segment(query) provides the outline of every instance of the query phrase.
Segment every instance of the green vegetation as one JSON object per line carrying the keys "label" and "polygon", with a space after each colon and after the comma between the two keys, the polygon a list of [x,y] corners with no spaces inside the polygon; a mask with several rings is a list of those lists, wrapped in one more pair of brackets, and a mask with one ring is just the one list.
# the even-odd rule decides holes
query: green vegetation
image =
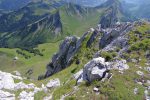
{"label": "green vegetation", "polygon": [[132,51],[144,50],[145,51],[150,49],[150,39],[145,39],[143,40],[138,42],[132,45],[129,50]]}
{"label": "green vegetation", "polygon": [[82,12],[78,13],[77,12],[79,11],[74,11],[78,8],[75,8],[75,6],[71,5],[68,5],[72,7],[66,8],[68,7],[63,7],[60,11],[61,20],[63,25],[63,29],[64,33],[73,34],[78,36],[82,36],[81,35],[92,27],[94,27],[98,24],[100,16],[101,16],[102,10],[101,12],[95,11],[93,10],[95,9],[90,10],[92,9],[81,8],[78,10],[82,10]]}
{"label": "green vegetation", "polygon": [[34,95],[34,99],[37,100],[41,100],[46,96],[47,96],[44,91],[40,91],[42,92],[39,92]]}
{"label": "green vegetation", "polygon": [[117,56],[117,53],[115,52],[107,52],[103,51],[100,53],[101,57],[105,58],[106,61],[110,61],[114,59],[113,58]]}
{"label": "green vegetation", "polygon": [[[21,72],[21,74],[26,76],[26,72],[30,69],[34,70],[33,71],[33,73],[29,76],[28,77],[35,79],[37,79],[38,75],[43,74],[45,72],[46,68],[46,66],[49,62],[53,54],[58,50],[58,46],[60,42],[55,42],[57,43],[47,43],[39,45],[37,48],[34,49],[40,51],[41,55],[42,53],[43,55],[44,56],[36,55],[33,53],[25,50],[17,49],[19,48],[14,49],[2,48],[0,48],[0,68],[2,71],[11,72],[17,70],[20,72]],[[17,56],[19,59],[16,61],[12,60]],[[19,54],[15,51],[19,51],[23,54]],[[26,56],[31,58],[26,59]]]}

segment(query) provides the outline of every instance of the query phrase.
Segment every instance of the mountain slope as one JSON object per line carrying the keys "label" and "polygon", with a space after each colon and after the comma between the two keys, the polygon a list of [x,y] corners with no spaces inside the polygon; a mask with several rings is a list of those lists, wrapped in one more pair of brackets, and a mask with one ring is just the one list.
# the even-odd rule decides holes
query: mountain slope
{"label": "mountain slope", "polygon": [[121,21],[131,21],[131,20],[128,13],[127,15],[126,12],[123,8],[119,0],[109,0],[101,5],[96,7],[85,7],[70,3],[66,3],[62,1],[58,0],[58,1],[53,0],[51,1],[45,0],[47,1],[38,1],[29,3],[28,5],[16,11],[5,14],[0,17],[0,46],[3,47],[32,47],[37,45],[38,44],[48,42],[53,42],[58,40],[62,38],[66,35],[70,35],[72,34],[76,35],[81,36],[81,34],[91,27],[95,26],[99,23],[101,24],[103,28],[106,28],[114,25],[116,22]]}
{"label": "mountain slope", "polygon": [[43,2],[34,2],[36,3],[31,3],[27,6],[17,11],[1,16],[0,25],[1,26],[0,30],[1,36],[0,35],[1,46],[6,47],[24,47],[37,45],[37,44],[49,41],[50,40],[54,40],[54,38],[57,34],[58,37],[60,33],[61,35],[62,30],[61,29],[62,25],[61,25],[59,13],[57,10],[57,8],[61,6],[62,3],[54,3],[50,4]]}
{"label": "mountain slope", "polygon": [[128,21],[132,21],[132,19],[131,19],[129,14],[127,14],[125,9],[123,9],[123,6],[119,0],[107,0],[105,3],[98,7],[96,8],[101,8],[105,9],[104,8],[106,9],[103,15],[100,20],[100,24],[101,24],[103,28],[111,27],[112,26],[117,22]]}
{"label": "mountain slope", "polygon": [[149,19],[150,18],[149,11],[150,7],[149,9],[150,3],[150,1],[148,0],[140,1],[142,0],[131,0],[133,1],[129,0],[126,0],[122,1],[123,6],[124,4],[124,9],[127,9],[128,10],[128,14],[129,12],[133,17],[138,19],[139,18],[145,18]]}
{"label": "mountain slope", "polygon": [[83,7],[78,5],[72,4],[70,4],[66,6],[60,10],[60,14],[62,23],[63,25],[63,29],[64,33],[73,34],[79,36],[83,35],[81,34],[85,32],[86,32],[87,28],[88,30],[89,28],[97,25],[99,18],[100,17],[102,12],[99,12],[93,8]]}
{"label": "mountain slope", "polygon": [[82,7],[77,5],[71,4],[66,4],[63,2],[57,1],[59,2],[49,2],[45,1],[43,2],[34,2],[22,8],[17,11],[6,14],[0,17],[0,35],[1,33],[0,40],[0,46],[3,47],[27,47],[31,46],[31,47],[41,43],[50,42],[55,41],[60,38],[64,35],[72,34],[76,34],[79,35],[92,26],[96,25],[97,24],[100,13],[91,8]]}
{"label": "mountain slope", "polygon": [[[97,100],[102,97],[112,100],[113,99],[138,99],[149,98],[149,95],[145,91],[149,92],[148,88],[150,84],[146,82],[150,81],[149,74],[149,70],[147,69],[150,64],[149,59],[150,59],[149,52],[150,44],[149,38],[150,22],[135,22],[133,23],[123,23],[119,26],[114,26],[110,32],[106,33],[100,34],[102,32],[97,29],[93,32],[88,32],[84,34],[81,38],[77,38],[73,36],[71,37],[67,37],[60,45],[59,51],[52,57],[52,61],[48,64],[47,68],[47,72],[45,77],[51,76],[50,79],[59,78],[63,82],[63,86],[59,87],[54,91],[53,96],[54,99],[58,99],[63,98],[68,99],[72,98],[77,99],[83,99],[87,100],[90,98],[94,98]],[[103,73],[104,77],[100,77],[103,70],[103,62],[96,64],[100,60],[93,60],[96,59],[102,59],[98,57],[103,57],[107,63],[108,71]],[[99,49],[99,45],[101,45],[101,39],[105,43],[108,41],[104,39],[106,38],[112,41],[104,46],[106,47],[100,48]],[[89,82],[88,78],[96,78],[93,82]],[[119,27],[118,30],[115,31],[115,27]],[[86,71],[86,66],[90,68]],[[140,74],[138,74],[143,72],[144,76]],[[81,80],[85,78],[86,76],[87,80]],[[138,92],[134,92],[136,88]],[[110,78],[107,78],[107,74]],[[145,81],[141,81],[142,78]],[[126,70],[126,65],[128,67]],[[127,93],[123,91],[128,91]],[[113,36],[113,40],[111,40],[112,38]],[[110,64],[111,66],[108,66]],[[39,77],[42,78],[44,77]]]}
{"label": "mountain slope", "polygon": [[0,0],[0,9],[2,9],[8,11],[18,10],[18,9],[23,7],[28,4],[28,3],[32,1],[33,0]]}
{"label": "mountain slope", "polygon": [[91,0],[93,1],[89,0],[73,0],[75,1],[69,0],[65,0],[63,1],[69,2],[80,5],[88,7],[94,7],[100,5],[105,2],[108,0]]}

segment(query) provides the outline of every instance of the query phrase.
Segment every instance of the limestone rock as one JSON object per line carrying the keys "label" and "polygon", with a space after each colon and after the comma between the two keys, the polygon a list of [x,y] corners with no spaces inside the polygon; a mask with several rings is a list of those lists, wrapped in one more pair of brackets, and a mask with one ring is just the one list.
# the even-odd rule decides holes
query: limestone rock
{"label": "limestone rock", "polygon": [[10,90],[13,90],[15,86],[14,79],[13,79],[11,74],[9,73],[1,72],[0,70],[0,86],[1,90],[2,88]]}
{"label": "limestone rock", "polygon": [[60,86],[60,81],[57,77],[56,79],[51,80],[47,83],[46,87],[49,88],[55,88]]}
{"label": "limestone rock", "polygon": [[0,100],[15,100],[15,95],[8,92],[7,92],[0,90]]}
{"label": "limestone rock", "polygon": [[15,90],[22,89],[28,89],[28,87],[25,83],[21,82],[17,83],[16,82],[15,89]]}
{"label": "limestone rock", "polygon": [[42,91],[42,89],[37,87],[35,87],[33,92],[36,93]]}
{"label": "limestone rock", "polygon": [[75,74],[72,76],[76,79],[78,79],[78,77],[83,73],[83,69],[82,69]]}
{"label": "limestone rock", "polygon": [[129,69],[129,65],[128,67],[126,60],[115,60],[111,62],[105,62],[105,59],[101,57],[97,57],[99,58],[92,58],[94,59],[90,61],[84,66],[83,71],[81,70],[74,75],[75,79],[77,79],[77,84],[82,83],[80,82],[86,81],[91,82],[95,80],[100,80],[104,81],[107,77],[107,79],[111,79],[113,75],[112,73],[109,73],[109,70],[114,69],[116,69],[122,72],[125,70]]}
{"label": "limestone rock", "polygon": [[33,92],[29,92],[29,93],[25,91],[22,91],[19,95],[18,99],[19,98],[21,100],[34,100],[34,93]]}
{"label": "limestone rock", "polygon": [[107,67],[105,63],[105,59],[100,57],[99,58],[95,58],[89,62],[84,66],[83,73],[83,79],[87,81],[91,82],[98,79],[98,80],[104,78],[104,77],[108,70],[107,71]]}
{"label": "limestone rock", "polygon": [[16,76],[21,76],[20,72],[16,71],[13,71],[13,74],[14,72]]}
{"label": "limestone rock", "polygon": [[126,60],[116,60],[113,62],[113,66],[111,66],[112,68],[117,69],[121,71],[129,69],[129,65],[128,67]]}
{"label": "limestone rock", "polygon": [[134,91],[135,96],[138,92],[138,88],[135,88]]}
{"label": "limestone rock", "polygon": [[145,96],[145,100],[150,100],[149,92],[150,93],[148,90],[145,90],[144,92]]}
{"label": "limestone rock", "polygon": [[137,74],[141,76],[145,75],[144,74],[144,73],[140,71],[136,71]]}

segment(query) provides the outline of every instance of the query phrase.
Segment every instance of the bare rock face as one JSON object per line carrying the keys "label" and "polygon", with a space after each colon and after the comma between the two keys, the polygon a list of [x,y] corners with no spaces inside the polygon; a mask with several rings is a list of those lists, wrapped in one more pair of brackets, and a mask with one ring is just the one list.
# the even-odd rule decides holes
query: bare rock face
{"label": "bare rock face", "polygon": [[[80,48],[82,44],[82,43],[87,36],[87,34],[88,36],[90,32],[85,32],[87,33],[83,34],[84,35],[80,38],[74,36],[70,37],[66,37],[64,41],[61,44],[59,50],[56,54],[53,55],[52,60],[48,65],[47,67],[47,71],[44,77],[45,77],[45,78],[50,76],[53,75],[53,74],[58,72],[67,67],[71,64],[71,61],[75,54]],[[87,45],[88,47],[92,44],[96,37],[98,33],[97,31],[94,31],[92,35],[91,35],[89,40],[87,41]]]}
{"label": "bare rock face", "polygon": [[104,33],[100,41],[100,47],[105,49],[106,50],[111,48],[115,46],[119,47],[123,47],[127,45],[127,40],[128,40],[126,36],[125,38],[125,34],[129,32],[132,28],[132,24],[128,23],[122,23],[122,24],[114,26],[113,28],[108,28],[103,30],[104,32]]}
{"label": "bare rock face", "polygon": [[98,35],[99,32],[97,30],[93,30],[93,33],[88,41],[86,45],[86,47],[90,47],[91,45],[95,40]]}
{"label": "bare rock face", "polygon": [[0,72],[0,89],[4,89],[13,90],[15,86],[14,80],[11,74],[3,72]]}
{"label": "bare rock face", "polygon": [[48,64],[47,69],[47,71],[45,77],[51,76],[53,74],[67,67],[67,66],[71,60],[71,59],[76,51],[77,47],[76,47],[78,39],[78,38],[74,36],[72,37],[67,37],[61,44],[59,50],[59,52],[55,54],[52,58],[52,60],[50,64]]}
{"label": "bare rock face", "polygon": [[34,100],[34,93],[33,92],[29,92],[29,93],[25,91],[22,91],[19,96],[18,98],[21,100]]}
{"label": "bare rock face", "polygon": [[15,94],[11,94],[11,93],[0,90],[0,100],[15,100]]}

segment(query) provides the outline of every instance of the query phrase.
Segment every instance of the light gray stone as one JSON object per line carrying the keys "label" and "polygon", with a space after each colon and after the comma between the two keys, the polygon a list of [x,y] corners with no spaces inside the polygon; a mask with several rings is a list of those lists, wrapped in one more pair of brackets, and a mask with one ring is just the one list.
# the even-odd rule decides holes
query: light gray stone
{"label": "light gray stone", "polygon": [[144,74],[144,73],[140,71],[136,71],[137,74],[141,76],[145,75]]}
{"label": "light gray stone", "polygon": [[4,89],[13,90],[15,86],[14,79],[13,79],[11,74],[9,73],[1,72],[0,70],[0,84],[1,82],[0,86],[1,90],[3,88]]}
{"label": "light gray stone", "polygon": [[28,85],[24,84],[26,83],[20,82],[18,83],[16,83],[15,86],[15,90],[22,89],[28,89]]}
{"label": "light gray stone", "polygon": [[30,92],[22,91],[19,95],[18,99],[19,98],[21,100],[34,100],[34,92]]}
{"label": "light gray stone", "polygon": [[83,79],[87,81],[92,82],[93,80],[97,80],[98,78],[98,80],[103,78],[106,73],[107,69],[107,67],[105,63],[105,59],[100,57],[99,58],[95,58],[87,63],[84,67],[83,72]]}
{"label": "light gray stone", "polygon": [[15,94],[11,94],[11,93],[0,90],[0,100],[15,100]]}
{"label": "light gray stone", "polygon": [[56,79],[51,80],[47,83],[46,87],[49,88],[55,88],[60,86],[60,81],[57,77]]}
{"label": "light gray stone", "polygon": [[135,96],[138,92],[138,88],[135,88],[134,91]]}
{"label": "light gray stone", "polygon": [[129,67],[126,61],[127,60],[116,60],[112,63],[114,64],[110,66],[112,67],[110,68],[117,69],[120,71],[126,70],[130,68]]}

